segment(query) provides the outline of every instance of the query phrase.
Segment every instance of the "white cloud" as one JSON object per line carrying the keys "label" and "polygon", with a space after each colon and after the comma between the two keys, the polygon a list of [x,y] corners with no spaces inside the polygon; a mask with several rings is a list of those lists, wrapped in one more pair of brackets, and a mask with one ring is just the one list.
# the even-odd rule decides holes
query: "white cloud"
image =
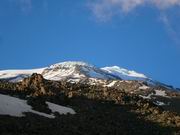
{"label": "white cloud", "polygon": [[158,10],[160,15],[160,20],[162,23],[165,29],[169,35],[171,39],[175,41],[178,44],[180,44],[180,28],[178,24],[179,24],[180,20],[180,0],[89,0],[88,5],[94,16],[96,17],[98,21],[105,22],[110,20],[114,17],[120,16],[120,17],[128,14],[132,12],[133,13],[137,8],[142,7],[148,8],[149,7],[153,8]]}
{"label": "white cloud", "polygon": [[171,18],[166,14],[161,14],[160,19],[163,24],[164,24],[165,28],[167,31],[169,35],[172,39],[173,40],[178,44],[180,44],[180,28],[175,26],[174,26],[173,22],[178,23],[180,22],[176,20],[172,20],[172,18]]}
{"label": "white cloud", "polygon": [[170,8],[174,6],[180,6],[180,0],[152,0],[152,4],[154,4],[160,9],[165,9]]}
{"label": "white cloud", "polygon": [[126,14],[130,12],[139,7],[146,6],[152,6],[160,10],[165,10],[172,7],[176,6],[180,6],[180,0],[94,0],[89,0],[89,2],[88,4],[93,13],[98,19],[106,21],[107,20],[116,15],[122,14]]}
{"label": "white cloud", "polygon": [[143,4],[144,2],[144,0],[97,0],[94,2],[90,1],[89,4],[88,4],[93,13],[98,19],[103,20],[107,20],[111,18],[112,16],[123,13],[126,13],[132,10],[138,6]]}

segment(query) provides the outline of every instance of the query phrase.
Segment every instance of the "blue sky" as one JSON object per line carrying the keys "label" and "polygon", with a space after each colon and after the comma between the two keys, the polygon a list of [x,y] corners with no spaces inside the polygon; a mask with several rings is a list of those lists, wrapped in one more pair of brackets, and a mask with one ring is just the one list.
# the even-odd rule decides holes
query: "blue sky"
{"label": "blue sky", "polygon": [[120,0],[47,0],[0,0],[0,54],[1,60],[0,65],[0,69],[21,69],[43,67],[58,62],[70,60],[86,61],[99,67],[110,66],[116,65],[143,73],[156,80],[179,87],[180,87],[180,30],[180,0],[148,0]]}

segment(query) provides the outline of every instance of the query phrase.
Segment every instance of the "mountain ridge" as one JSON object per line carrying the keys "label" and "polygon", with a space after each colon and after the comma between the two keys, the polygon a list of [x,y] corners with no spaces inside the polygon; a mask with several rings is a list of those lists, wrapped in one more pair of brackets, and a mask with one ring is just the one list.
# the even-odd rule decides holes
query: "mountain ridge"
{"label": "mountain ridge", "polygon": [[107,67],[99,68],[91,64],[85,62],[79,61],[65,61],[67,62],[62,62],[54,64],[51,65],[43,68],[32,69],[22,70],[0,70],[0,79],[6,79],[10,81],[15,82],[21,81],[25,78],[29,77],[30,76],[34,73],[42,74],[45,79],[52,80],[58,80],[70,78],[75,80],[73,81],[78,81],[83,78],[94,78],[108,80],[114,79],[121,80],[138,80],[147,82],[150,84],[159,85],[163,85],[167,87],[172,87],[171,85],[167,85],[158,81],[156,81],[152,79],[141,73],[135,72],[137,71],[130,70],[116,66]]}

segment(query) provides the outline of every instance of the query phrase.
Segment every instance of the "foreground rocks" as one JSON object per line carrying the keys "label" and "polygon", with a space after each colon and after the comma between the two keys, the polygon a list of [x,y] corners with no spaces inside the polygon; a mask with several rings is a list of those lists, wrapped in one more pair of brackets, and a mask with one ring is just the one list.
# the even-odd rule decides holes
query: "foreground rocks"
{"label": "foreground rocks", "polygon": [[0,116],[0,130],[3,135],[9,135],[14,134],[21,135],[43,135],[41,134],[48,135],[60,135],[72,134],[93,135],[95,134],[100,135],[120,135],[118,134],[127,135],[140,135],[138,134],[147,135],[176,135],[180,134],[180,117],[177,113],[166,111],[162,108],[156,105],[152,102],[144,99],[135,94],[128,92],[125,88],[118,87],[118,89],[93,85],[89,85],[85,83],[76,83],[72,84],[65,81],[58,82],[45,80],[42,76],[37,74],[33,74],[32,77],[28,78],[21,82],[16,84],[7,83],[2,81],[0,84],[0,92],[6,94],[10,94],[14,96],[28,100],[28,104],[32,106],[34,110],[37,110],[43,112],[50,113],[45,102],[49,101],[57,104],[69,106],[74,109],[77,113],[74,115],[57,115],[56,119],[49,119],[36,115],[29,113],[26,114],[26,117],[18,118],[7,116]]}

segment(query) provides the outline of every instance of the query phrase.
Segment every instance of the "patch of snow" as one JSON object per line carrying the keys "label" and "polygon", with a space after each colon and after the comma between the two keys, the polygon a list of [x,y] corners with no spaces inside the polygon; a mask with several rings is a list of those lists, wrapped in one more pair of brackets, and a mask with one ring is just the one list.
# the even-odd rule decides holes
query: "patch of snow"
{"label": "patch of snow", "polygon": [[58,112],[60,114],[69,114],[67,113],[72,114],[76,114],[74,110],[70,108],[58,105],[54,104],[55,103],[46,102],[47,105],[48,103],[49,110],[50,108],[52,112]]}
{"label": "patch of snow", "polygon": [[106,80],[94,78],[89,78],[89,81],[100,83],[105,83],[106,81]]}
{"label": "patch of snow", "polygon": [[23,80],[25,78],[29,77],[30,75],[31,74],[27,75],[25,76],[27,77],[23,76],[24,77],[18,76],[14,78],[12,78],[8,81],[15,83],[15,82],[19,82]]}
{"label": "patch of snow", "polygon": [[160,101],[156,101],[156,102],[153,103],[159,106],[162,106],[167,105],[165,103]]}
{"label": "patch of snow", "polygon": [[54,80],[60,80],[67,77],[68,76],[72,75],[74,73],[75,69],[74,67],[72,68],[67,68],[65,69],[64,67],[60,67],[52,68],[50,65],[50,68],[45,69],[42,74],[45,79]]}
{"label": "patch of snow", "polygon": [[169,98],[171,97],[167,96],[166,92],[161,90],[155,90],[155,95],[154,93],[150,93],[148,96],[140,95],[139,96],[145,99],[151,99],[151,96],[159,96]]}
{"label": "patch of snow", "polygon": [[144,80],[148,79],[144,74],[138,73],[137,72],[128,70],[117,66],[112,66],[114,67],[105,67],[100,69],[104,70],[107,71],[107,72],[116,76],[119,76],[121,79],[126,80]]}
{"label": "patch of snow", "polygon": [[[56,117],[52,114],[48,114],[40,112],[33,110],[32,111],[32,107],[29,105],[28,105],[26,100],[23,100],[18,98],[0,94],[0,114],[3,115],[8,115],[18,117],[26,116],[24,114],[25,112],[29,112],[42,116],[49,118],[54,118]],[[75,114],[75,111],[70,108],[65,107],[48,102],[47,103],[49,107],[52,111],[53,112],[57,112],[61,114],[65,114],[69,113],[71,114]]]}
{"label": "patch of snow", "polygon": [[94,78],[89,78],[87,83],[90,85],[97,85],[97,84],[101,85],[105,85],[106,84],[106,80]]}
{"label": "patch of snow", "polygon": [[152,93],[146,96],[142,95],[138,95],[144,99],[151,99],[151,97],[153,94]]}
{"label": "patch of snow", "polygon": [[142,86],[140,86],[139,89],[145,90],[151,88],[145,85]]}
{"label": "patch of snow", "polygon": [[107,85],[103,85],[109,87],[113,87],[117,82],[118,81],[113,81],[109,84]]}
{"label": "patch of snow", "polygon": [[52,114],[48,114],[40,112],[33,110],[29,110],[29,112],[42,116],[48,118],[52,119],[56,117]]}
{"label": "patch of snow", "polygon": [[76,83],[80,81],[81,80],[77,78],[75,79],[68,79],[67,83],[68,82],[73,83]]}
{"label": "patch of snow", "polygon": [[88,77],[93,78],[106,80],[109,79],[117,79],[117,77],[113,76],[115,75],[110,74],[107,72],[98,68],[94,67],[90,67],[84,66],[85,67],[81,67],[81,69]]}
{"label": "patch of snow", "polygon": [[54,116],[47,114],[32,110],[32,107],[29,105],[28,105],[26,100],[19,99],[14,97],[9,96],[0,94],[0,114],[3,115],[8,115],[13,116],[20,117],[24,116],[24,112],[29,112],[43,116],[49,118],[54,118]]}
{"label": "patch of snow", "polygon": [[155,95],[157,96],[168,97],[165,91],[159,90],[155,90]]}

